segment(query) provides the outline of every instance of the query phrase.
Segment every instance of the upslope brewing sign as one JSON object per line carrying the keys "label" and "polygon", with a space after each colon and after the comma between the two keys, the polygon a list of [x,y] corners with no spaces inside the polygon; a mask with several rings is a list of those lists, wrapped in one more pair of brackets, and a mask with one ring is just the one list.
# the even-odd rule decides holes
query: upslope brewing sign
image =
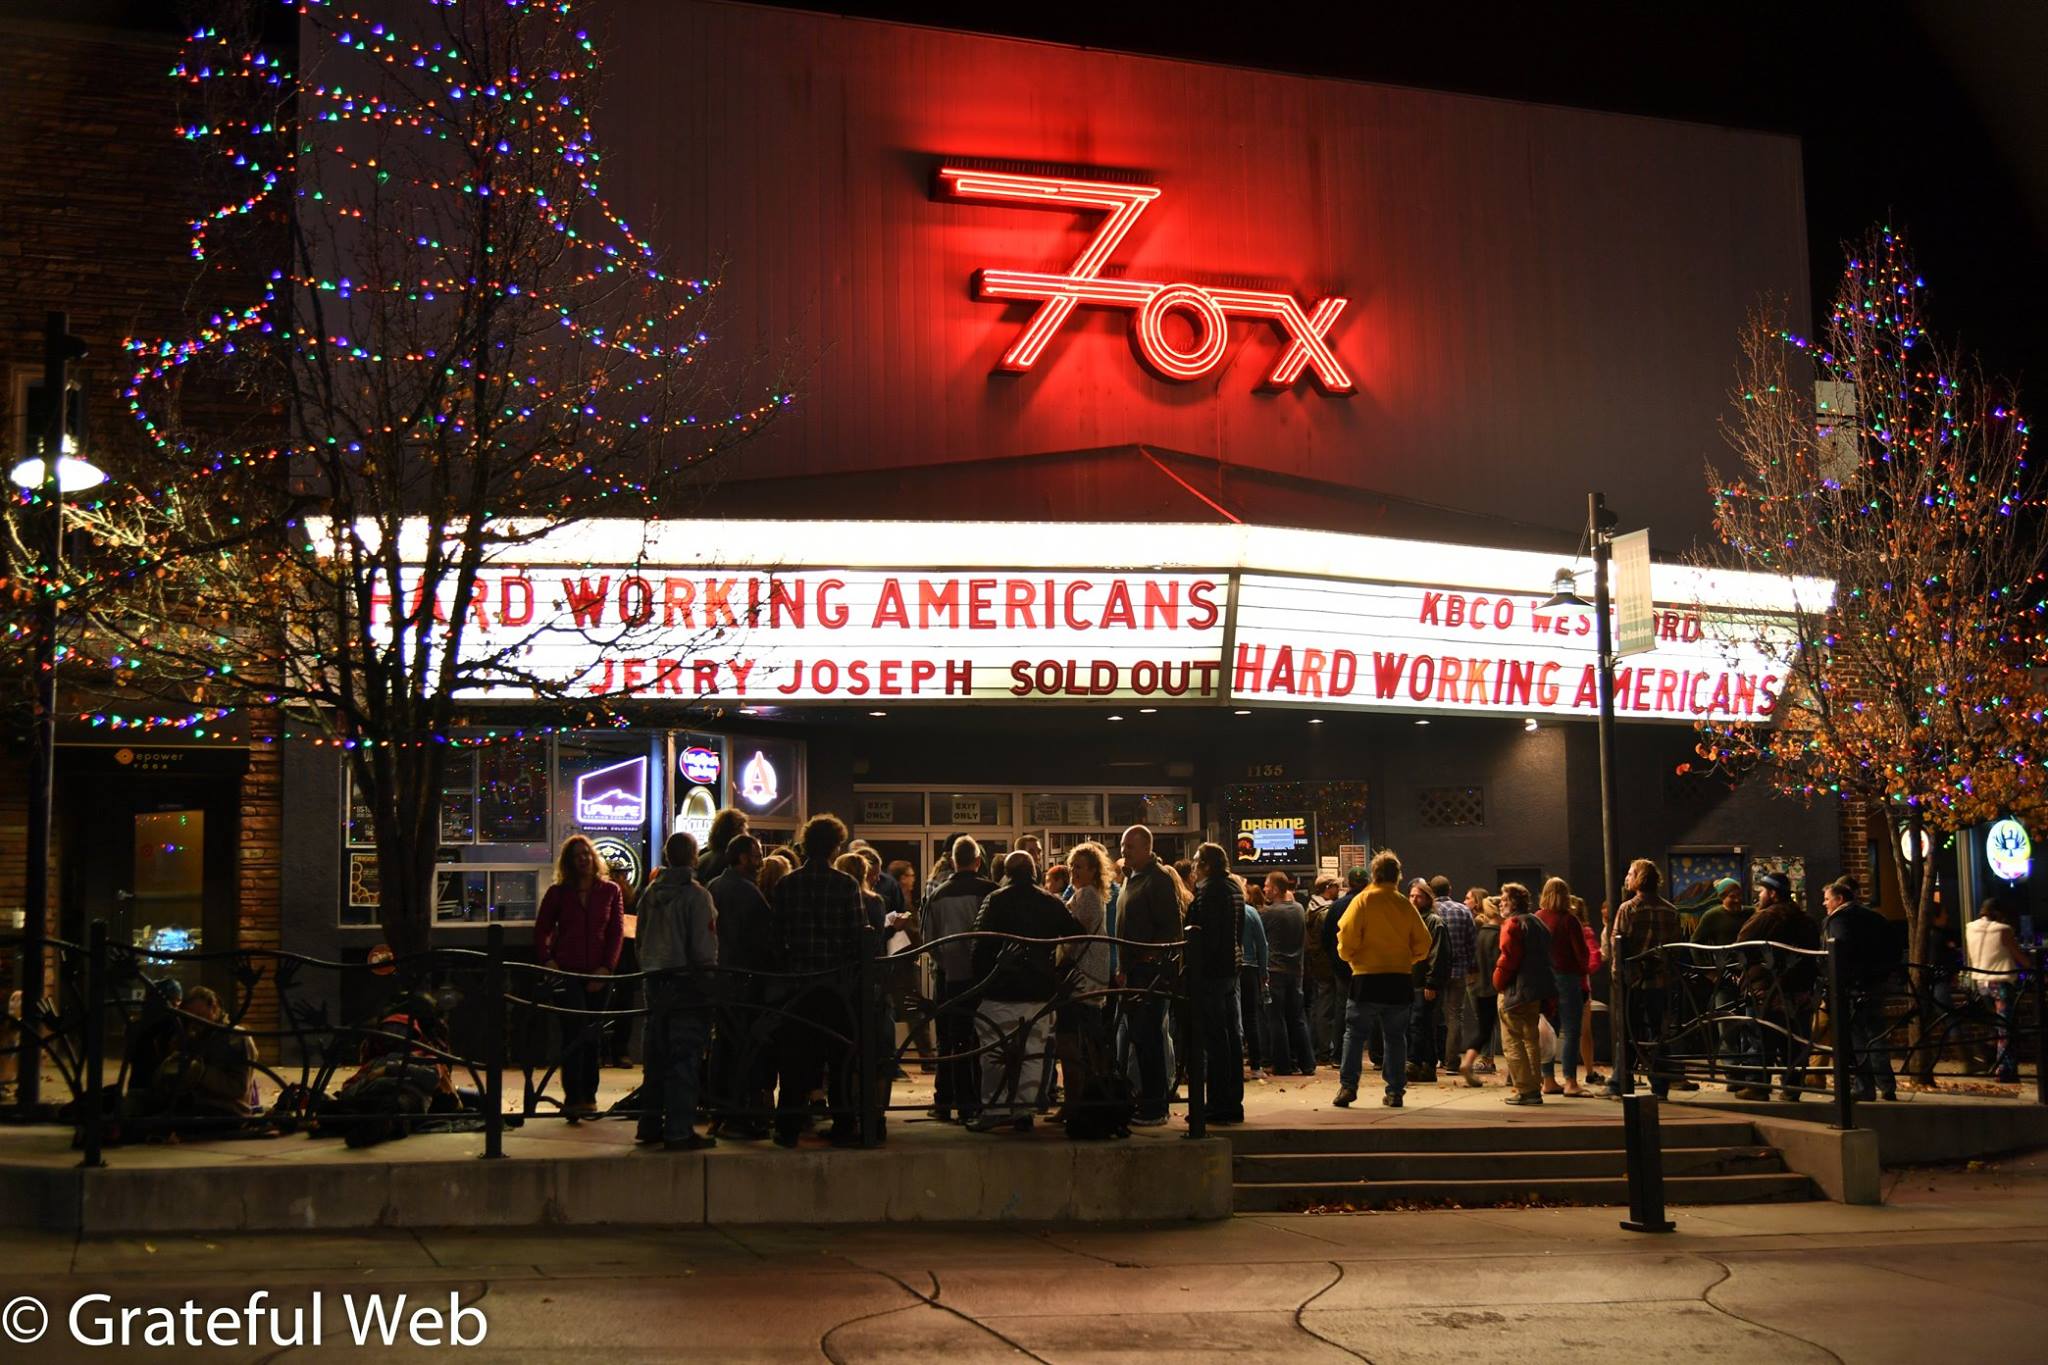
{"label": "upslope brewing sign", "polygon": [[[1459,591],[1247,573],[1240,580],[1231,675],[1232,696],[1363,708],[1564,714],[1597,712],[1595,633],[1591,614],[1541,615],[1532,609],[1539,596]],[[1658,610],[1656,663],[1617,669],[1615,695],[1617,712],[1665,719],[1767,719],[1774,712],[1782,680],[1777,666],[1759,653],[1730,664],[1726,643],[1708,629],[1696,608]]]}
{"label": "upslope brewing sign", "polygon": [[[487,564],[461,610],[464,695],[512,699],[537,693],[730,702],[1136,700],[1161,704],[1245,702],[1394,711],[1590,715],[1597,711],[1595,634],[1590,613],[1537,614],[1547,556],[1245,526],[1024,526],[1002,523],[907,528],[944,568],[885,568],[857,557],[893,540],[887,523],[590,523],[525,543],[522,561]],[[1828,585],[1756,574],[1707,574],[1654,565],[1661,599],[1651,611],[1657,649],[1617,670],[1616,710],[1625,717],[1681,722],[1772,718],[1782,684],[1790,605]],[[859,568],[750,566],[741,547],[769,534],[821,556],[847,554]],[[373,593],[372,628],[389,626],[393,600]],[[1108,548],[1142,568],[1085,568]],[[419,587],[407,583],[400,601],[420,611]],[[456,604],[441,600],[431,610],[452,623]],[[1488,589],[1489,583],[1530,584],[1526,591]]]}

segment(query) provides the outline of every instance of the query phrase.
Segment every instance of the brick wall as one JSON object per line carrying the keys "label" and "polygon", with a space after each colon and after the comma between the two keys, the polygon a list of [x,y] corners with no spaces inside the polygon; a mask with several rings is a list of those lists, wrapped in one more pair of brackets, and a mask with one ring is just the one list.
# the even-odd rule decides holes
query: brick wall
{"label": "brick wall", "polygon": [[[94,459],[118,476],[138,434],[120,398],[123,336],[178,336],[186,311],[205,296],[193,289],[200,268],[189,256],[189,221],[205,210],[210,174],[173,130],[180,114],[179,89],[166,75],[179,50],[175,32],[120,31],[64,22],[0,18],[0,103],[7,135],[0,139],[0,201],[6,205],[0,251],[0,443],[13,444],[15,375],[25,368],[39,375],[45,311],[66,310],[71,332],[87,342],[89,357],[73,370],[89,387],[89,438]],[[241,794],[237,908],[238,947],[275,947],[278,943],[280,768],[275,746],[255,745]],[[25,750],[0,745],[0,915],[8,924],[22,903],[26,835]],[[258,998],[253,1026],[269,1028],[276,1018],[274,996]]]}

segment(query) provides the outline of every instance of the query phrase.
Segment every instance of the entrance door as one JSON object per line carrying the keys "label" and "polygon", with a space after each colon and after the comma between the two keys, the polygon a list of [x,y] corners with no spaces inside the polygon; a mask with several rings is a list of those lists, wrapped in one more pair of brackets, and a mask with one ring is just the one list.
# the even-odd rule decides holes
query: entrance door
{"label": "entrance door", "polygon": [[[236,947],[236,878],[240,780],[237,776],[96,772],[82,762],[72,772],[59,771],[63,850],[62,894],[64,938],[85,942],[92,919],[106,919],[110,942],[149,953],[222,951]],[[232,964],[144,961],[147,976],[175,978],[187,990],[204,984],[220,992],[223,1004],[232,1009]]]}

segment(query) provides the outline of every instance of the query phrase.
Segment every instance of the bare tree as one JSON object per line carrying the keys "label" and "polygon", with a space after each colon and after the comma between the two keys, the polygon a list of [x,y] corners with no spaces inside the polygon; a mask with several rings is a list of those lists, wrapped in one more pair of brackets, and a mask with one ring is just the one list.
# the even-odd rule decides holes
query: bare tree
{"label": "bare tree", "polygon": [[1851,250],[1821,343],[1791,335],[1777,312],[1757,315],[1746,335],[1735,414],[1725,427],[1736,458],[1733,470],[1707,469],[1720,541],[1709,563],[1830,579],[1833,593],[1808,593],[1779,637],[1750,642],[1776,656],[1788,679],[1774,723],[1703,725],[1699,753],[1710,764],[1735,771],[1762,763],[1781,788],[1806,795],[1832,793],[1886,816],[1889,848],[1907,904],[1912,962],[1927,963],[1933,886],[1922,855],[1929,839],[2008,812],[2039,812],[2048,783],[2043,662],[2044,482],[2028,455],[2028,430],[2006,389],[1928,331],[1923,314],[1924,286],[1899,235],[1886,228]]}
{"label": "bare tree", "polygon": [[[575,703],[588,716],[625,695],[532,663],[531,634],[475,630],[489,573],[537,538],[597,517],[642,520],[689,509],[712,462],[790,401],[783,389],[748,378],[756,365],[713,363],[715,279],[674,273],[605,198],[591,108],[599,66],[595,40],[561,4],[389,1],[371,18],[312,6],[302,28],[300,76],[244,33],[197,30],[175,75],[191,84],[196,106],[183,132],[249,180],[245,194],[194,225],[195,253],[214,255],[231,279],[248,261],[221,250],[220,235],[251,216],[273,222],[288,254],[261,273],[260,296],[214,313],[190,337],[130,344],[140,363],[129,396],[152,450],[141,526],[107,527],[138,567],[121,599],[95,614],[94,627],[124,656],[123,685],[213,708],[272,706],[339,743],[375,825],[382,927],[399,953],[424,949],[432,914],[444,767],[462,699],[488,691]],[[231,387],[252,419],[232,423],[189,408],[186,398]],[[644,621],[584,634],[597,645],[619,644]]]}

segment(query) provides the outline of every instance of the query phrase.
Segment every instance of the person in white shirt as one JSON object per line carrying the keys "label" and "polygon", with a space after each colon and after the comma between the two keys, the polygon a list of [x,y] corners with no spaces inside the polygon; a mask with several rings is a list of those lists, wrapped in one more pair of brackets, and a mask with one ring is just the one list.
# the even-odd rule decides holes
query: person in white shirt
{"label": "person in white shirt", "polygon": [[1970,980],[1977,995],[1990,1003],[1996,1014],[1994,1072],[1998,1081],[2010,1083],[2018,1080],[2016,1060],[2013,1056],[2009,1023],[2017,990],[2017,971],[2036,967],[2035,957],[2020,946],[2007,909],[1994,897],[1983,902],[1976,917],[1966,926],[1965,941]]}

